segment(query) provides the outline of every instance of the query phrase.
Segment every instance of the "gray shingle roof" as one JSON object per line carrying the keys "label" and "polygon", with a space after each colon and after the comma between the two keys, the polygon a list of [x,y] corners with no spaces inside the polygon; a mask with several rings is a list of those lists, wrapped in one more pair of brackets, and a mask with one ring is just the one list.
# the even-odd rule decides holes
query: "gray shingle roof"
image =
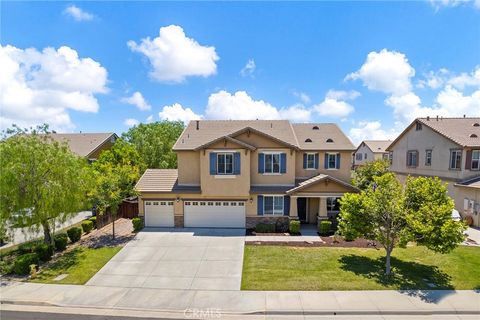
{"label": "gray shingle roof", "polygon": [[[296,124],[295,122],[292,126],[298,141],[298,145],[300,149],[305,150],[355,150],[355,147],[349,139],[337,125],[333,123],[306,123]],[[307,138],[313,141],[311,142],[306,142]],[[329,138],[334,142],[326,142]]]}
{"label": "gray shingle roof", "polygon": [[115,133],[57,133],[53,133],[48,135],[54,140],[60,143],[64,143],[66,142],[72,152],[82,157],[86,157],[99,147],[113,135],[116,137]]}

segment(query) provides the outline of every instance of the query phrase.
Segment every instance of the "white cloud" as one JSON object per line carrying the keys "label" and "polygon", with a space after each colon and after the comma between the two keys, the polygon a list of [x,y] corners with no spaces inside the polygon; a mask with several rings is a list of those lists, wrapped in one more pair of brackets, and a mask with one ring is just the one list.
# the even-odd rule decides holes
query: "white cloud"
{"label": "white cloud", "polygon": [[378,121],[370,121],[372,122],[364,121],[359,122],[357,127],[350,128],[349,135],[350,139],[357,145],[364,140],[392,140],[398,136],[399,132],[395,131],[395,129],[391,129],[388,131],[383,129],[381,123]]}
{"label": "white cloud", "polygon": [[445,83],[447,79],[446,79],[449,74],[448,70],[444,68],[442,68],[435,72],[431,71],[424,75],[424,79],[420,80],[417,85],[417,87],[422,88],[438,89],[442,87]]}
{"label": "white cloud", "polygon": [[181,26],[172,25],[160,28],[159,36],[153,39],[147,38],[142,39],[140,45],[131,39],[127,44],[132,51],[141,53],[149,59],[153,69],[150,74],[155,80],[163,82],[183,82],[187,76],[198,76],[207,77],[216,73],[216,62],[219,58],[213,46],[203,46],[193,39],[186,36]]}
{"label": "white cloud", "polygon": [[349,103],[343,100],[353,100],[361,94],[356,91],[345,91],[329,90],[326,95],[324,101],[320,103],[313,106],[313,108],[318,114],[322,116],[339,117],[345,117],[354,111],[354,107]]}
{"label": "white cloud", "polygon": [[435,9],[437,11],[441,8],[450,8],[457,7],[461,5],[468,5],[472,4],[473,8],[480,9],[480,0],[429,0],[430,3]]}
{"label": "white cloud", "polygon": [[280,119],[284,119],[289,120],[293,122],[309,122],[311,117],[311,111],[301,104],[297,104],[286,108],[279,109]]}
{"label": "white cloud", "polygon": [[161,112],[159,112],[159,116],[161,120],[180,121],[187,123],[192,120],[195,120],[203,118],[202,116],[197,114],[190,108],[184,108],[181,104],[175,103],[170,106],[164,106]]}
{"label": "white cloud", "polygon": [[353,80],[360,79],[367,88],[371,90],[381,91],[388,94],[403,95],[411,90],[411,83],[410,79],[415,75],[415,71],[410,65],[405,55],[401,53],[384,49],[379,52],[371,52],[369,53],[365,62],[359,70],[346,76],[346,80]]}
{"label": "white cloud", "polygon": [[98,112],[99,106],[95,94],[107,92],[107,70],[91,58],[80,58],[75,50],[65,46],[61,47],[57,50],[53,48],[46,48],[40,52],[34,48],[20,49],[10,45],[0,46],[0,100],[1,109],[0,124],[2,128],[9,127],[13,123],[25,127],[46,123],[50,124],[52,128],[60,131],[69,130],[74,127],[67,110],[73,110],[87,112]]}
{"label": "white cloud", "polygon": [[125,97],[121,99],[121,102],[124,103],[136,106],[139,110],[146,111],[151,110],[151,105],[145,100],[143,96],[140,92],[136,91],[129,97]]}
{"label": "white cloud", "polygon": [[449,85],[448,85],[437,95],[436,102],[440,111],[437,113],[440,115],[453,116],[460,116],[464,114],[470,116],[480,116],[480,90],[476,90],[470,95],[465,95],[461,92]]}
{"label": "white cloud", "polygon": [[241,69],[240,74],[241,75],[244,77],[249,76],[253,76],[253,74],[256,68],[256,65],[254,59],[249,59],[244,67]]}
{"label": "white cloud", "polygon": [[329,90],[326,95],[327,98],[339,100],[353,100],[360,96],[360,93],[354,90],[349,91],[333,90]]}
{"label": "white cloud", "polygon": [[140,123],[137,119],[129,118],[125,120],[124,123],[126,126],[131,127],[138,125]]}
{"label": "white cloud", "polygon": [[152,123],[153,121],[153,115],[151,115],[146,118],[146,123]]}
{"label": "white cloud", "polygon": [[462,90],[466,87],[471,86],[480,88],[480,66],[478,66],[470,73],[461,73],[460,75],[451,77],[448,81],[448,84]]}
{"label": "white cloud", "polygon": [[73,18],[75,20],[80,22],[81,21],[89,21],[93,19],[94,15],[85,11],[78,7],[74,5],[69,5],[63,12],[64,14],[69,16]]}
{"label": "white cloud", "polygon": [[305,104],[309,104],[311,103],[311,99],[308,94],[304,93],[305,92],[300,92],[294,91],[293,94],[295,97],[299,98],[301,102]]}

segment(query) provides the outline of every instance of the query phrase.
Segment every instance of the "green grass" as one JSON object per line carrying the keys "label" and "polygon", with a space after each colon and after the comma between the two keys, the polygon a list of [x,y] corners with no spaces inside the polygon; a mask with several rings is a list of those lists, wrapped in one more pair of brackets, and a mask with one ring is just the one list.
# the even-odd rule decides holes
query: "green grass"
{"label": "green grass", "polygon": [[242,290],[371,290],[394,289],[433,289],[426,283],[434,283],[437,289],[480,289],[479,267],[480,263],[480,248],[462,246],[445,255],[433,252],[423,247],[409,247],[405,249],[397,249],[393,250],[392,265],[394,274],[388,278],[384,274],[384,250],[353,248],[336,248],[269,246],[256,246],[246,245],[244,253],[244,261],[242,283]]}
{"label": "green grass", "polygon": [[[78,247],[62,255],[47,265],[43,265],[41,272],[31,282],[65,284],[84,284],[108,262],[122,247],[118,246],[116,247],[104,247],[96,249],[82,247]],[[67,277],[59,281],[52,280],[60,274],[68,274]]]}

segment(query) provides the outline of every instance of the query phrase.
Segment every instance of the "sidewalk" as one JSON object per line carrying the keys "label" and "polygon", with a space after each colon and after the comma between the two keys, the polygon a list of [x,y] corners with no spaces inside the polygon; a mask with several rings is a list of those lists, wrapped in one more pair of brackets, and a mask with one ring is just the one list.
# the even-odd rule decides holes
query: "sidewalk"
{"label": "sidewalk", "polygon": [[93,286],[36,284],[32,283],[15,283],[1,288],[1,299],[2,307],[19,305],[23,306],[81,308],[97,309],[102,314],[124,310],[150,312],[162,312],[181,315],[187,310],[215,310],[223,315],[313,315],[447,315],[480,315],[480,293],[473,291],[365,291],[298,291],[275,291],[243,291],[167,290],[140,288],[118,288]]}

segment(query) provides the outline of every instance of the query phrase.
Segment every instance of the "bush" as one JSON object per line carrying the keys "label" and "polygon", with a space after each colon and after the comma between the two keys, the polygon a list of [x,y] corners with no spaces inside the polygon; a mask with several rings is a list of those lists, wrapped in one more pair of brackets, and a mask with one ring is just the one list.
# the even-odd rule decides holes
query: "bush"
{"label": "bush", "polygon": [[291,234],[300,234],[300,221],[296,220],[291,220],[289,224],[289,229]]}
{"label": "bush", "polygon": [[73,227],[69,229],[68,228],[67,233],[68,237],[72,243],[79,241],[81,237],[82,233],[82,229],[79,227]]}
{"label": "bush", "polygon": [[93,223],[93,229],[96,229],[97,227],[96,223],[97,217],[93,216],[95,217],[88,218],[90,219],[87,219]]}
{"label": "bush", "polygon": [[13,268],[13,272],[18,275],[24,275],[29,274],[31,269],[29,266],[33,264],[38,265],[39,261],[39,256],[35,253],[29,253],[23,255],[16,259]]}
{"label": "bush", "polygon": [[54,239],[55,249],[58,251],[62,251],[66,249],[68,241],[68,237],[67,234],[63,233],[55,235]]}
{"label": "bush", "polygon": [[275,226],[275,224],[263,223],[258,223],[255,227],[255,232],[260,233],[274,233],[276,229]]}
{"label": "bush", "polygon": [[137,232],[143,229],[144,225],[143,224],[143,220],[139,218],[133,218],[132,221],[133,226],[134,230],[134,232]]}
{"label": "bush", "polygon": [[322,220],[324,221],[320,221],[318,226],[318,230],[320,234],[320,235],[325,236],[329,234],[332,222],[328,220]]}
{"label": "bush", "polygon": [[357,235],[353,232],[347,232],[343,231],[342,234],[342,235],[346,242],[347,241],[354,241],[357,237]]}
{"label": "bush", "polygon": [[36,245],[40,242],[37,241],[30,241],[32,242],[28,242],[20,244],[18,248],[19,253],[22,254],[33,253]]}
{"label": "bush", "polygon": [[90,233],[94,226],[92,221],[88,220],[84,220],[86,221],[83,221],[81,225],[84,233]]}
{"label": "bush", "polygon": [[54,249],[53,245],[49,244],[42,243],[35,245],[34,251],[37,255],[40,260],[45,262],[49,260],[50,260],[53,255],[54,251]]}

